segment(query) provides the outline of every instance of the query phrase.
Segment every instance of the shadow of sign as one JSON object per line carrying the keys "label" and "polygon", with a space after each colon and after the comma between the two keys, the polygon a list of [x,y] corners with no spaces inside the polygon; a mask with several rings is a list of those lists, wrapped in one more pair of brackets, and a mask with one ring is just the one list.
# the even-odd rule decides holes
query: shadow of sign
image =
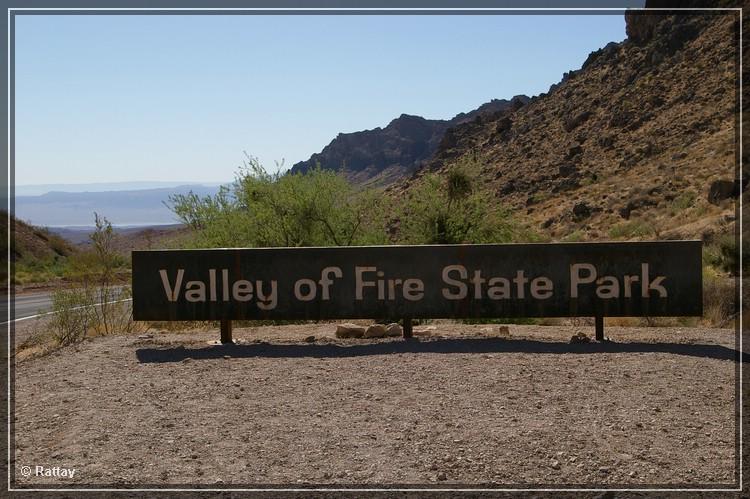
{"label": "shadow of sign", "polygon": [[229,345],[219,348],[214,347],[196,348],[141,348],[135,351],[138,361],[144,363],[161,363],[180,362],[187,359],[202,360],[230,358],[334,358],[411,353],[433,353],[444,354],[467,353],[475,354],[490,353],[583,354],[610,353],[662,353],[747,363],[750,359],[750,355],[723,346],[706,344],[651,343],[634,342],[630,343],[602,343],[574,344],[528,340],[515,340],[484,338],[440,339],[424,341],[396,341],[354,345],[322,344],[274,344],[262,343],[242,345]]}

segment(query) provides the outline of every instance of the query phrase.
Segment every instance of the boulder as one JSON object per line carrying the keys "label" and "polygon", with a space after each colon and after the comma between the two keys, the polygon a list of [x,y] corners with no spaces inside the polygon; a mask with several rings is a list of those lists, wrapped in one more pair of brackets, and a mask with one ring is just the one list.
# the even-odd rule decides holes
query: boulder
{"label": "boulder", "polygon": [[572,211],[575,219],[578,220],[582,220],[589,217],[591,214],[591,209],[586,202],[580,202],[575,204]]}
{"label": "boulder", "polygon": [[403,330],[401,326],[396,323],[392,323],[387,326],[386,327],[386,336],[393,337],[399,337],[403,335]]}
{"label": "boulder", "polygon": [[574,175],[578,173],[578,169],[576,165],[572,163],[563,163],[558,166],[558,175],[561,177],[568,177]]}
{"label": "boulder", "polygon": [[709,189],[708,200],[711,204],[717,205],[723,200],[738,196],[739,192],[738,184],[736,181],[726,180],[717,180],[712,182]]}
{"label": "boulder", "polygon": [[387,336],[386,326],[382,324],[372,324],[365,330],[364,335],[365,338],[381,338]]}
{"label": "boulder", "polygon": [[584,111],[564,121],[563,127],[566,132],[569,132],[576,128],[582,124],[589,119],[593,112],[588,111]]}
{"label": "boulder", "polygon": [[566,154],[565,158],[566,160],[570,160],[579,156],[583,153],[583,149],[581,145],[579,144],[569,148],[568,152]]}
{"label": "boulder", "polygon": [[365,327],[354,324],[348,323],[337,325],[335,336],[338,338],[359,338],[363,337],[366,331]]}

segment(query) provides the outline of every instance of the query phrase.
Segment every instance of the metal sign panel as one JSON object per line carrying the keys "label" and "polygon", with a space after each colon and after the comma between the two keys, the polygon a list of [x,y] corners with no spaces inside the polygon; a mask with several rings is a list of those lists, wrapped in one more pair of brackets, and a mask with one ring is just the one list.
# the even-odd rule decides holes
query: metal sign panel
{"label": "metal sign panel", "polygon": [[196,320],[398,318],[470,318],[604,316],[698,316],[702,314],[702,266],[700,241],[662,241],[654,242],[560,243],[542,244],[399,246],[132,251],[133,311],[135,320]]}

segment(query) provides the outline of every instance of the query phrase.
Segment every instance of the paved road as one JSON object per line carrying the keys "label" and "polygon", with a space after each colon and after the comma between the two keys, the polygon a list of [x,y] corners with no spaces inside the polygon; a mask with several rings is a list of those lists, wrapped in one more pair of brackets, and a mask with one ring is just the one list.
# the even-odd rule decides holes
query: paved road
{"label": "paved road", "polygon": [[[52,303],[51,292],[39,292],[35,293],[16,294],[15,298],[14,308],[15,310],[15,320],[17,320],[49,312],[52,310]],[[0,323],[5,323],[3,319],[6,315],[7,299],[7,295],[0,295],[0,312],[3,312],[0,316]]]}
{"label": "paved road", "polygon": [[[52,310],[52,301],[50,292],[39,292],[17,295],[16,294],[14,306],[16,320],[48,312]],[[0,323],[4,324],[7,312],[8,296],[4,294],[0,296]]]}
{"label": "paved road", "polygon": [[47,292],[40,292],[42,293],[24,294],[15,296],[15,318],[17,319],[32,316],[38,314],[47,312],[52,309],[52,302],[51,293]]}

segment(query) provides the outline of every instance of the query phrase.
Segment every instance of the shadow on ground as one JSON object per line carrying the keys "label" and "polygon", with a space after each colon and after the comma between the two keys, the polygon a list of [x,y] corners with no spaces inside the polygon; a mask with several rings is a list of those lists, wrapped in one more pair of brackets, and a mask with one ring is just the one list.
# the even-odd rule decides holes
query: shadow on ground
{"label": "shadow on ground", "polygon": [[478,338],[458,339],[402,340],[356,345],[326,344],[283,344],[261,343],[211,346],[200,348],[186,348],[182,346],[157,348],[141,348],[135,351],[138,360],[143,363],[179,362],[188,359],[246,358],[258,357],[277,358],[301,358],[305,357],[324,358],[349,357],[406,353],[526,353],[559,354],[628,353],[664,353],[747,363],[750,359],[750,355],[720,345],[634,342],[624,343],[607,342],[601,343],[575,344],[518,339]]}

